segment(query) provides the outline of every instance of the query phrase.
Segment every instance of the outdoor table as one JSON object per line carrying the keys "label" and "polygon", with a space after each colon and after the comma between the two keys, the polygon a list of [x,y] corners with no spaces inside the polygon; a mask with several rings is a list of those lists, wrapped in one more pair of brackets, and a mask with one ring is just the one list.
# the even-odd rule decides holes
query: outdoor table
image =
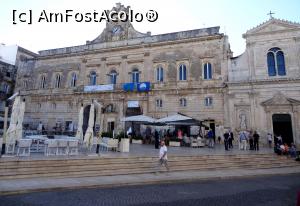
{"label": "outdoor table", "polygon": [[[36,141],[36,149],[32,152],[40,152],[41,146],[40,148],[40,144],[46,142],[44,141],[48,139],[46,135],[28,135],[30,136],[25,136],[24,140],[25,139],[30,139],[35,143]],[[32,145],[34,145],[33,143]]]}

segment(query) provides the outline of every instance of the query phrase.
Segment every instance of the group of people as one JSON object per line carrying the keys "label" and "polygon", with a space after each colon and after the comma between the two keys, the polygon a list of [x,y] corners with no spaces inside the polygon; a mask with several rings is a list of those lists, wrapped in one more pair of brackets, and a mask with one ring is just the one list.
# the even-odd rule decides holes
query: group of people
{"label": "group of people", "polygon": [[260,136],[257,131],[254,131],[254,133],[246,131],[241,131],[239,134],[239,149],[242,150],[247,150],[248,144],[249,141],[249,150],[254,150],[258,151],[259,149],[259,140]]}

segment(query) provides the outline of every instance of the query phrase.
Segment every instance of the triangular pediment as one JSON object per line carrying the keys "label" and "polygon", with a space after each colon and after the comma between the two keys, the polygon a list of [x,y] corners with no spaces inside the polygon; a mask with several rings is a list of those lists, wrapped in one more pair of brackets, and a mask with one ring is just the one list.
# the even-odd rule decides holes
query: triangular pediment
{"label": "triangular pediment", "polygon": [[261,103],[264,106],[295,106],[300,105],[300,101],[290,98],[285,97],[282,93],[279,93],[275,94],[272,98],[265,101]]}
{"label": "triangular pediment", "polygon": [[286,21],[273,18],[261,24],[256,27],[249,30],[243,35],[244,37],[259,34],[272,33],[281,31],[296,30],[300,30],[300,24],[288,21]]}

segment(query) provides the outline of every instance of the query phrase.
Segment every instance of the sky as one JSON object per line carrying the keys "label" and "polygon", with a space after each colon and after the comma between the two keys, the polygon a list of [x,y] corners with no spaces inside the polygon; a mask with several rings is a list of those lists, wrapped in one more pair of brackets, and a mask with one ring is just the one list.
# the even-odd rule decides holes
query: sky
{"label": "sky", "polygon": [[[145,1],[139,0],[119,0],[115,1],[103,0],[0,0],[0,43],[7,45],[18,45],[34,52],[42,50],[81,45],[85,44],[87,40],[93,40],[100,34],[105,27],[106,22],[91,22],[87,23],[83,22],[78,23],[73,20],[61,23],[53,22],[37,22],[42,11],[45,10],[47,14],[57,12],[65,13],[65,10],[72,10],[76,12],[86,13],[96,11],[100,13],[104,10],[110,10],[119,2],[125,6],[130,6],[134,12],[144,13],[149,10],[155,10],[158,14],[158,20],[154,22],[145,21],[132,23],[135,29],[144,33],[151,31],[152,35],[196,29],[208,27],[220,26],[220,32],[229,36],[229,42],[235,57],[245,51],[245,41],[242,36],[246,31],[266,21],[270,18],[267,14],[271,11],[274,12],[273,17],[290,21],[300,23],[300,0],[253,0],[249,1],[235,0],[152,0]],[[17,22],[17,24],[13,24],[13,10],[16,10],[16,18],[20,13],[32,11],[32,24]]]}

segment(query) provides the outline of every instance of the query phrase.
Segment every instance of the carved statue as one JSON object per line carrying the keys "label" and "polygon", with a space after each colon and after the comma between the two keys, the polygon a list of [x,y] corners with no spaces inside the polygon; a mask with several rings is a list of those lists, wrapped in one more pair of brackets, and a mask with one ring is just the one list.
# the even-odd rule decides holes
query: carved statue
{"label": "carved statue", "polygon": [[240,129],[243,129],[241,130],[247,129],[246,118],[246,114],[243,114],[243,113],[239,115],[240,121]]}

